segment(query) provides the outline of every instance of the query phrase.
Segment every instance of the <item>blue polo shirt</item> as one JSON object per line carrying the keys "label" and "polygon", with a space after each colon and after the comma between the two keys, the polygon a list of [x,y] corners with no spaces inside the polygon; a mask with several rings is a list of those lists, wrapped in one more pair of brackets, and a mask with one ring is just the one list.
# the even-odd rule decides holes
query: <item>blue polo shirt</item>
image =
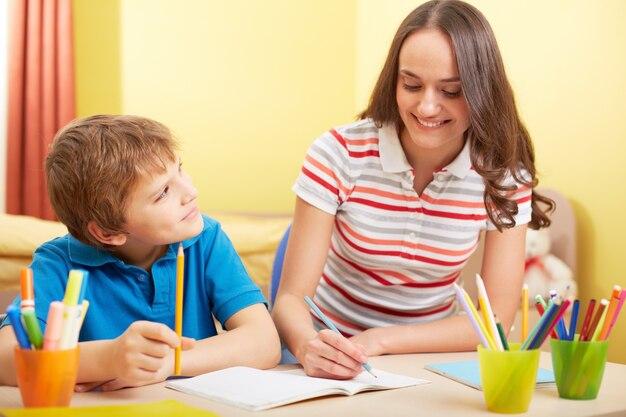
{"label": "blue polo shirt", "polygon": [[[34,252],[32,265],[34,279],[36,314],[44,329],[50,302],[63,299],[69,271],[73,269],[83,269],[90,272],[84,298],[90,303],[78,341],[85,341],[117,338],[136,320],[145,320],[162,323],[173,329],[175,316],[176,258],[179,242],[171,244],[165,254],[153,264],[150,274],[141,268],[126,264],[108,252],[82,243],[68,234],[43,244]],[[212,315],[223,325],[233,314],[251,305],[266,302],[260,290],[251,280],[232,244],[217,221],[204,216],[204,229],[198,236],[182,242],[185,256],[184,298],[183,313],[183,335],[197,339],[203,339],[217,334]],[[12,303],[19,306],[20,296]]]}

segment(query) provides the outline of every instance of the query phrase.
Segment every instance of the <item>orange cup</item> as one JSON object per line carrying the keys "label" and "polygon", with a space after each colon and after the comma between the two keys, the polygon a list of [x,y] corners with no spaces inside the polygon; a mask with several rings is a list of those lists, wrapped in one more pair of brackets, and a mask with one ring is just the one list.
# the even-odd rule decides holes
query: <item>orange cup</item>
{"label": "orange cup", "polygon": [[69,406],[73,394],[77,376],[79,353],[79,348],[63,350],[35,350],[21,349],[17,345],[14,350],[18,385],[25,408],[26,407]]}

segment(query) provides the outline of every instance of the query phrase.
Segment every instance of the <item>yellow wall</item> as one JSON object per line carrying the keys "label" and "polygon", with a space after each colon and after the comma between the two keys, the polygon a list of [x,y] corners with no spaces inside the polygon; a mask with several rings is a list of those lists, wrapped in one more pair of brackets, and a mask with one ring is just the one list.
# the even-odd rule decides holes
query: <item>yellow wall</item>
{"label": "yellow wall", "polygon": [[306,149],[315,138],[331,127],[351,120],[354,106],[354,69],[355,19],[353,1],[336,2],[331,0],[298,2],[288,0],[232,2],[197,0],[174,2],[167,0],[122,0],[122,56],[123,112],[150,116],[167,124],[183,142],[182,158],[200,191],[200,206],[206,210],[273,211],[291,212],[295,198],[290,189],[299,171]]}
{"label": "yellow wall", "polygon": [[[285,0],[233,2],[197,0],[122,0],[110,1],[74,0],[76,24],[78,99],[79,116],[100,112],[124,112],[151,116],[169,125],[182,141],[184,165],[193,176],[201,194],[200,204],[204,210],[290,211],[294,202],[290,187],[297,175],[305,150],[315,137],[332,126],[349,122],[365,105],[395,29],[405,15],[421,2],[414,0],[289,1]],[[619,185],[626,176],[626,129],[623,99],[626,93],[625,2],[607,0],[527,1],[469,0],[486,14],[495,30],[522,115],[535,141],[541,185],[559,189],[573,204],[578,220],[579,280],[582,299],[607,297],[614,283],[626,286],[621,260],[625,227],[619,212],[626,202]],[[612,332],[609,358],[626,364],[626,320],[623,316]]]}
{"label": "yellow wall", "polygon": [[72,0],[75,59],[76,107],[78,117],[99,113],[107,113],[116,114],[122,112],[121,69],[120,64],[120,0],[99,1],[85,0]]}
{"label": "yellow wall", "polygon": [[[606,0],[591,2],[583,0],[553,1],[537,0],[515,1],[485,0],[470,0],[491,22],[502,52],[510,79],[516,92],[520,111],[535,142],[541,185],[558,189],[571,201],[577,217],[578,237],[578,277],[581,299],[608,297],[614,284],[626,287],[623,244],[626,228],[621,211],[626,205],[626,195],[622,192],[626,171],[624,160],[626,153],[626,76],[626,27],[623,23],[626,16],[626,2]],[[364,106],[380,69],[395,30],[407,13],[422,2],[413,0],[382,2],[374,0],[359,0],[357,4],[357,63],[356,110]],[[623,314],[612,332],[609,353],[609,360],[626,363],[626,319]]]}

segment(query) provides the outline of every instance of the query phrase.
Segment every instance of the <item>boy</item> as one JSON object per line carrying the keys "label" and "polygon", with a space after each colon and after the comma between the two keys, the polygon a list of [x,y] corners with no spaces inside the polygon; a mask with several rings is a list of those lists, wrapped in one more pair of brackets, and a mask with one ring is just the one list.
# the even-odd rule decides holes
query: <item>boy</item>
{"label": "boy", "polygon": [[[176,251],[181,241],[184,249],[185,264],[183,336],[181,360],[182,374],[190,376],[237,365],[265,368],[275,367],[280,357],[280,343],[260,290],[250,279],[232,245],[216,221],[201,215],[196,204],[197,192],[175,152],[176,144],[169,130],[159,122],[136,116],[97,115],[73,121],[57,133],[46,161],[46,171],[49,197],[57,216],[68,228],[70,234],[43,244],[34,254],[32,266],[34,276],[36,314],[44,328],[50,302],[63,299],[69,269],[82,269],[90,272],[85,297],[90,303],[80,335],[80,360],[77,390],[82,391],[99,386],[105,391],[163,381],[174,372],[174,350],[180,342],[174,331],[176,274]],[[0,328],[0,384],[16,385],[13,351],[16,341],[11,326]],[[217,336],[211,313],[229,330]]]}

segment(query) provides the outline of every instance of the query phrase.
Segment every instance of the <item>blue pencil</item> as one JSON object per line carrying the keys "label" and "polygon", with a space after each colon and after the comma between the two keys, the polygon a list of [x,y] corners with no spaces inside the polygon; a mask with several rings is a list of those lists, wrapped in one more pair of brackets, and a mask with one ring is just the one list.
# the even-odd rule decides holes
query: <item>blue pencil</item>
{"label": "blue pencil", "polygon": [[26,332],[20,318],[21,313],[19,308],[12,305],[7,308],[7,315],[11,325],[13,329],[20,348],[30,350],[31,346]]}
{"label": "blue pencil", "polygon": [[[308,296],[305,296],[304,299],[309,306],[325,324],[329,329],[336,333],[342,335],[339,331],[334,325],[321,311]],[[377,377],[373,372],[372,368],[368,363],[363,364],[363,366],[369,373],[375,377]]]}
{"label": "blue pencil", "polygon": [[575,337],[577,321],[579,310],[579,304],[580,304],[579,300],[575,300],[573,304],[571,317],[568,336],[570,341],[573,341]]}

